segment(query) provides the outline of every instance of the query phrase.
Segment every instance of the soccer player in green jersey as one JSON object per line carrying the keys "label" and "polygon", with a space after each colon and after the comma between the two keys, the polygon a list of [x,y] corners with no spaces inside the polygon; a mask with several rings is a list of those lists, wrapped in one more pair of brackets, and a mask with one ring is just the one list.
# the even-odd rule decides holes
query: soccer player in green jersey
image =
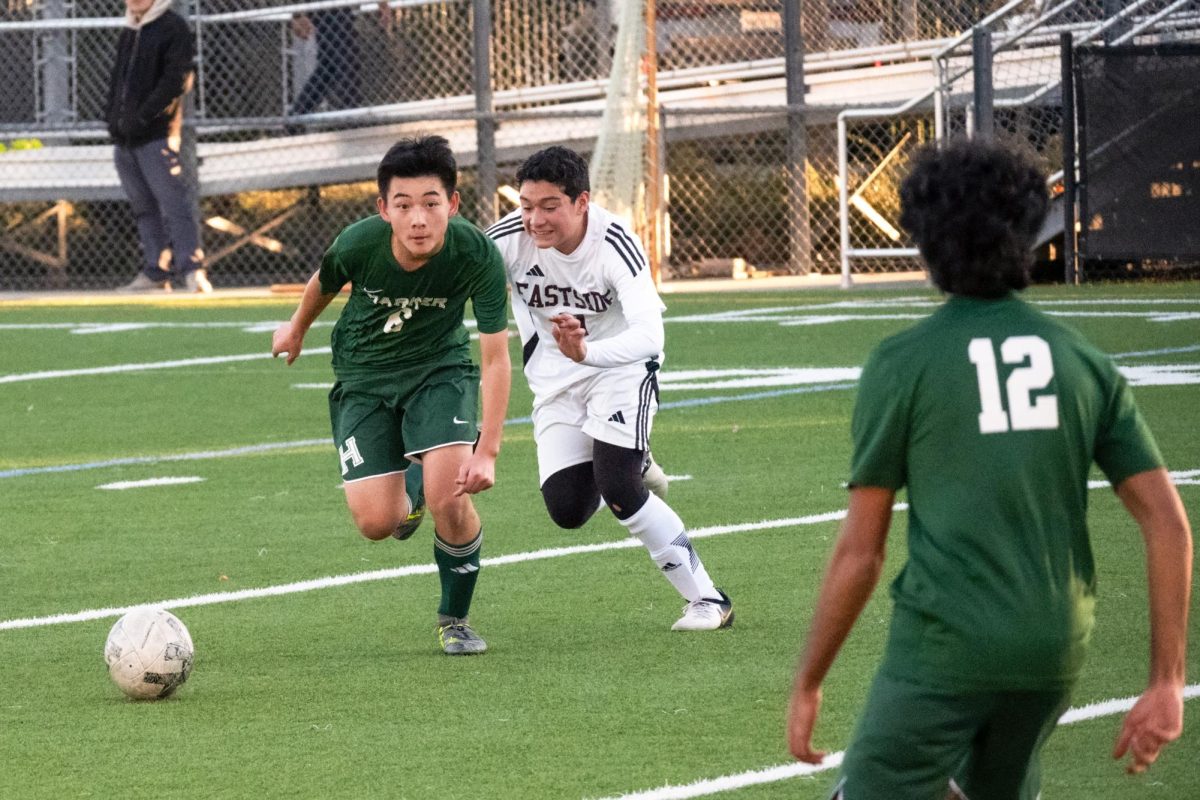
{"label": "soccer player in green jersey", "polygon": [[[507,344],[506,273],[499,251],[488,237],[458,215],[457,164],[445,138],[431,136],[397,142],[378,166],[378,214],[345,227],[327,251],[317,272],[308,282],[296,313],[274,333],[272,353],[290,364],[301,354],[303,339],[311,324],[349,282],[352,290],[332,333],[333,368],[337,379],[328,399],[347,503],[356,526],[367,539],[409,538],[428,510],[434,521],[434,555],[442,583],[437,628],[442,649],[452,655],[483,653],[487,645],[467,622],[480,564],[481,522],[469,496],[492,487],[512,378]],[[481,369],[471,359],[463,308],[470,299],[479,330]]]}
{"label": "soccer player in green jersey", "polygon": [[977,800],[1033,800],[1039,794],[1039,752],[1065,707],[1080,670],[1093,624],[1096,582],[1086,523],[1088,470],[1096,462],[1142,531],[1147,554],[1151,628],[1150,683],[1123,722],[1113,757],[1131,753],[1130,771],[1142,772],[1181,731],[1191,559],[1191,532],[1182,504],[1128,386],[1110,359],[1075,332],[1024,303],[1015,293],[1028,285],[1031,245],[1048,207],[1044,179],[1026,160],[994,144],[963,141],[921,151],[901,189],[902,223],[915,239],[934,283],[950,297],[922,323],[879,344],[863,368],[853,418],[849,508],[819,596],[791,696],[788,729],[790,750],[800,760],[818,764],[824,755],[811,744],[824,677],[880,576],[895,493],[908,487],[908,559],[892,586],[894,609],[885,653],[844,760],[836,797],[846,800],[941,800],[949,795]]}

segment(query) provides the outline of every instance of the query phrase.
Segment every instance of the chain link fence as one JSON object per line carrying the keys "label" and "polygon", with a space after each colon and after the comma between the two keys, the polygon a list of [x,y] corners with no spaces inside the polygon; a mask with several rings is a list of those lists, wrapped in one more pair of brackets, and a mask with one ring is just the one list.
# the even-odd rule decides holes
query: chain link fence
{"label": "chain link fence", "polygon": [[[482,224],[514,208],[513,176],[522,159],[541,147],[562,143],[590,153],[600,125],[619,0],[490,0],[487,57],[493,109],[477,109],[475,31],[481,0],[319,0],[184,0],[175,8],[189,20],[198,53],[191,119],[199,165],[200,215],[209,277],[217,287],[303,282],[340,228],[374,211],[374,168],[393,140],[420,132],[445,135],[459,154],[464,213]],[[846,185],[847,242],[855,249],[903,248],[895,190],[915,146],[970,123],[970,40],[953,40],[990,15],[995,44],[996,129],[1039,154],[1050,171],[1059,169],[1061,110],[1056,88],[1022,99],[1054,81],[1058,28],[1085,34],[1113,14],[1103,0],[1061,3],[948,0],[805,0],[801,22],[805,52],[804,170],[793,166],[797,131],[785,97],[783,0],[658,0],[654,42],[659,68],[665,277],[840,270],[844,248],[839,192]],[[5,0],[0,22],[0,289],[113,288],[131,279],[140,265],[137,231],[114,170],[103,114],[124,6],[114,0]],[[839,184],[839,115],[847,109],[900,105],[934,88],[940,71],[944,92],[901,113],[851,120],[846,126],[847,178]],[[480,196],[479,120],[495,120],[496,196]],[[853,270],[911,269],[910,257],[855,258]],[[1200,13],[1192,1],[1172,10],[1172,19],[1191,19]],[[1153,11],[1127,15],[1126,28]]]}
{"label": "chain link fence", "polygon": [[[948,136],[974,135],[985,125],[987,134],[1025,153],[1049,175],[1049,188],[1055,201],[1037,253],[1036,280],[1063,280],[1062,254],[1063,128],[1061,37],[1067,33],[1074,45],[1195,41],[1200,38],[1200,4],[1175,0],[1037,0],[1006,4],[979,18],[979,26],[989,34],[986,89],[977,87],[976,37],[967,31],[934,53],[934,85],[932,90],[908,102],[866,111],[854,110],[844,113],[847,197],[844,206],[847,270],[855,273],[912,267],[915,254],[899,226],[898,187],[916,150],[927,141]],[[1114,279],[1150,273],[1131,264],[1094,263],[1083,266],[1083,279]],[[1159,269],[1156,275],[1183,277],[1194,274],[1194,268],[1180,262],[1177,270]],[[981,93],[987,97],[986,119],[979,119]]]}

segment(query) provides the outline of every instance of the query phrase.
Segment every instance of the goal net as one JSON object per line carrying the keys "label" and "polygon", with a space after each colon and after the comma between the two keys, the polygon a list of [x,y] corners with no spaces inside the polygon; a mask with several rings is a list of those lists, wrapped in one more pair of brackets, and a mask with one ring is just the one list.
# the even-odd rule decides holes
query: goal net
{"label": "goal net", "polygon": [[645,0],[625,0],[616,4],[619,9],[612,67],[607,88],[607,99],[590,167],[591,195],[601,206],[626,219],[639,231],[643,229],[645,197],[645,147],[647,131],[647,103],[642,80],[642,62],[646,44]]}

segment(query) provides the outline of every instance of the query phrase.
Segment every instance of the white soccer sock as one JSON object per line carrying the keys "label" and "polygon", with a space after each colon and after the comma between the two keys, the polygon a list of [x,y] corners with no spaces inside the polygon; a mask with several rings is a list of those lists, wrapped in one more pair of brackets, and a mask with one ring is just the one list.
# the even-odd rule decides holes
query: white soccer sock
{"label": "white soccer sock", "polygon": [[619,521],[644,544],[654,562],[681,595],[690,602],[702,599],[717,599],[719,594],[688,537],[682,519],[662,500],[651,493],[642,508],[629,518]]}

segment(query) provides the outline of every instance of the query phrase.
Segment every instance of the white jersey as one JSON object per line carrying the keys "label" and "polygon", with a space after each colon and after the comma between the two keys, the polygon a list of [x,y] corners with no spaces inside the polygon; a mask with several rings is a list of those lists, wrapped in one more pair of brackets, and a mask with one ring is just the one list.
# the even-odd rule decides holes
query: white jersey
{"label": "white jersey", "polygon": [[[595,204],[588,204],[586,236],[574,252],[566,255],[553,248],[539,249],[524,228],[519,208],[486,230],[501,251],[512,290],[512,305],[523,346],[524,370],[536,404],[606,369],[661,360],[664,340],[662,313],[665,309],[651,277],[643,247],[621,219]],[[586,330],[587,356],[578,364],[562,354],[554,340],[550,318],[563,312],[580,317]]]}

